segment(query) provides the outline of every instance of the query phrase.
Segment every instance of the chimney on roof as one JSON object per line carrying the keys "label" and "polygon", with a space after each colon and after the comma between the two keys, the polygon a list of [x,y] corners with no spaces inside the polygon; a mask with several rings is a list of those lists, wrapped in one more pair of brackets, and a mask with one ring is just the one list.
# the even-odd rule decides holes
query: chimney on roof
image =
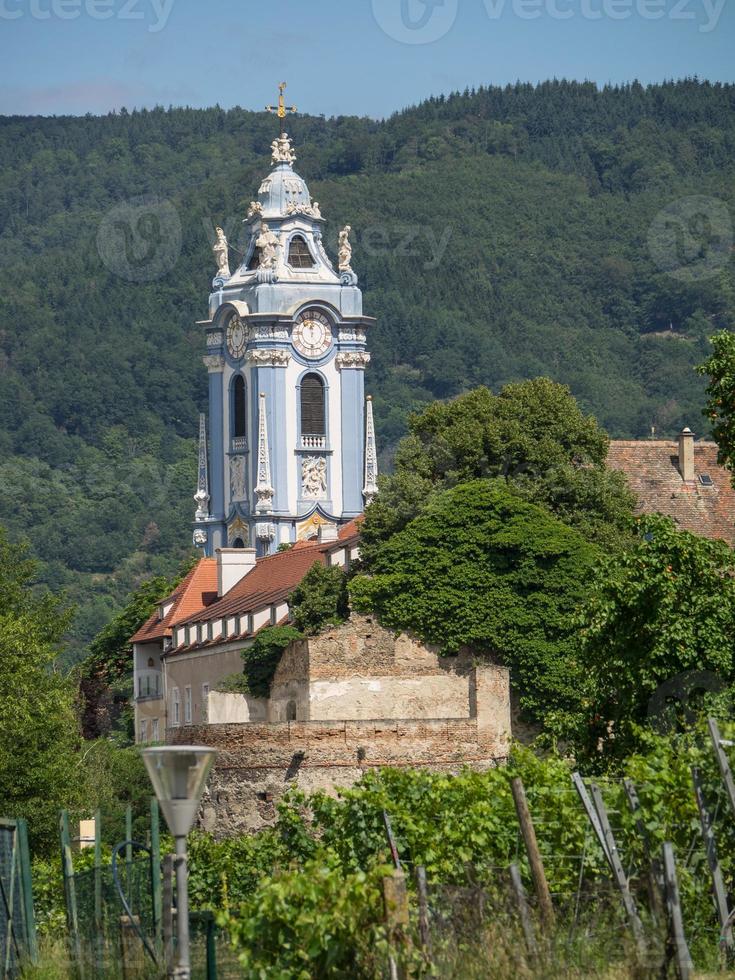
{"label": "chimney on roof", "polygon": [[678,444],[679,448],[678,463],[679,470],[682,478],[685,482],[695,482],[694,457],[694,434],[687,426],[679,433]]}
{"label": "chimney on roof", "polygon": [[216,550],[217,570],[218,597],[225,595],[256,566],[256,550],[251,548],[222,548]]}
{"label": "chimney on roof", "polygon": [[319,525],[318,534],[318,540],[320,544],[333,542],[338,540],[338,526],[333,523]]}

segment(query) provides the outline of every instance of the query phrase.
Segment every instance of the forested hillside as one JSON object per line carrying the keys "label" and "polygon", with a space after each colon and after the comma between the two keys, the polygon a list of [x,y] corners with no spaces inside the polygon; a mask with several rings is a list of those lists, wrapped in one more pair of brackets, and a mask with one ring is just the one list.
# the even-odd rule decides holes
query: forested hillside
{"label": "forested hillside", "polygon": [[[735,324],[735,280],[727,228],[735,203],[735,87],[688,82],[598,90],[594,85],[559,82],[486,90],[427,101],[387,120],[299,117],[290,121],[300,171],[328,221],[327,244],[334,256],[337,228],[350,222],[366,311],[378,318],[366,382],[374,396],[379,435],[385,455],[403,433],[409,410],[471,388],[544,374],[570,385],[576,397],[615,437],[671,434],[684,423],[701,430],[702,383],[691,368],[706,356],[708,333]],[[76,657],[144,574],[172,572],[189,551],[197,418],[207,399],[199,329],[212,276],[214,225],[221,224],[240,249],[241,220],[269,163],[275,120],[263,114],[215,109],[125,112],[101,118],[1,118],[0,144],[0,524],[29,539],[51,588],[65,587],[80,606],[69,650]]]}

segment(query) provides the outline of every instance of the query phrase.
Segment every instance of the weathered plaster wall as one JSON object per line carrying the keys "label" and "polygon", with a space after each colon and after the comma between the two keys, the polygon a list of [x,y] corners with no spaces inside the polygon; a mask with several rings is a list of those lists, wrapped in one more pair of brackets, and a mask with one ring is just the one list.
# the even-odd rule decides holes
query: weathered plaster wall
{"label": "weathered plaster wall", "polygon": [[236,693],[214,691],[210,691],[208,701],[208,723],[213,724],[224,724],[258,722],[267,721],[267,699],[259,699]]}

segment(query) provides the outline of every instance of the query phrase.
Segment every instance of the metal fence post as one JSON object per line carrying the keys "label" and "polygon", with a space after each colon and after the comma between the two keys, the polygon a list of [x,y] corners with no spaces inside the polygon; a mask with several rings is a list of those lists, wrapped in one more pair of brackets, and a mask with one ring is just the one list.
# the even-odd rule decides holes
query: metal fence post
{"label": "metal fence post", "polygon": [[38,950],[33,897],[30,852],[28,838],[27,823],[24,818],[18,818],[16,829],[18,837],[19,870],[20,870],[22,898],[26,933],[27,956],[34,965],[38,962]]}

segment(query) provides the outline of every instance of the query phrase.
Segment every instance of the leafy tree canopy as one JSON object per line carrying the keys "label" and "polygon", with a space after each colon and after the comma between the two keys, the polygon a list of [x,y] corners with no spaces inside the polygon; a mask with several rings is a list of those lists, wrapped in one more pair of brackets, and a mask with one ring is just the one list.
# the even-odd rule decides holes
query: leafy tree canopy
{"label": "leafy tree canopy", "polygon": [[26,817],[34,844],[41,849],[49,848],[54,841],[59,807],[77,804],[80,799],[80,784],[73,774],[77,764],[75,753],[80,741],[75,712],[74,684],[55,669],[58,645],[69,623],[71,612],[61,599],[45,591],[38,593],[34,590],[35,567],[23,545],[10,545],[4,531],[0,529],[0,740],[0,814],[11,817]]}
{"label": "leafy tree canopy", "polygon": [[524,498],[547,506],[559,517],[605,547],[620,547],[632,518],[634,499],[621,474],[609,471],[605,465],[609,439],[593,418],[582,412],[568,388],[544,377],[507,385],[496,396],[483,386],[448,402],[436,402],[409,420],[410,433],[398,446],[394,474],[383,481],[380,495],[368,510],[362,529],[364,559],[369,566],[376,547],[417,514],[439,489],[481,477],[503,477]]}
{"label": "leafy tree canopy", "polygon": [[711,688],[713,678],[700,676],[704,670],[727,684],[735,680],[735,553],[723,542],[706,539],[677,529],[671,519],[656,514],[640,517],[635,547],[604,559],[598,568],[581,623],[581,657],[585,666],[592,725],[586,738],[593,748],[602,739],[607,751],[618,756],[638,746],[635,728],[660,713],[667,696],[690,698],[692,684]]}
{"label": "leafy tree canopy", "polygon": [[129,739],[133,739],[131,701],[132,693],[132,646],[130,639],[149,617],[160,601],[171,593],[181,580],[186,569],[182,569],[182,573],[175,577],[157,576],[144,582],[134,591],[123,608],[97,635],[90,644],[90,654],[81,667],[82,720],[85,737],[92,738],[109,733],[114,727],[121,727]]}
{"label": "leafy tree canopy", "polygon": [[339,567],[327,567],[318,562],[312,566],[289,598],[289,604],[294,626],[305,634],[314,635],[325,625],[335,625],[345,621],[349,615],[349,602],[346,575]]}
{"label": "leafy tree canopy", "polygon": [[508,665],[523,708],[532,716],[541,719],[551,708],[572,710],[579,700],[580,676],[572,617],[587,593],[587,581],[599,551],[581,535],[541,507],[526,501],[502,479],[481,479],[436,492],[421,514],[374,550],[370,575],[359,575],[350,582],[351,597],[357,610],[374,610],[387,627],[409,631],[453,654],[465,646],[500,659]]}
{"label": "leafy tree canopy", "polygon": [[[707,402],[703,413],[709,420],[714,438],[718,446],[718,461],[733,473],[735,469],[735,333],[723,329],[710,337],[713,350],[709,357],[698,368],[699,373],[710,377],[707,387]],[[735,480],[735,474],[730,478]]]}

